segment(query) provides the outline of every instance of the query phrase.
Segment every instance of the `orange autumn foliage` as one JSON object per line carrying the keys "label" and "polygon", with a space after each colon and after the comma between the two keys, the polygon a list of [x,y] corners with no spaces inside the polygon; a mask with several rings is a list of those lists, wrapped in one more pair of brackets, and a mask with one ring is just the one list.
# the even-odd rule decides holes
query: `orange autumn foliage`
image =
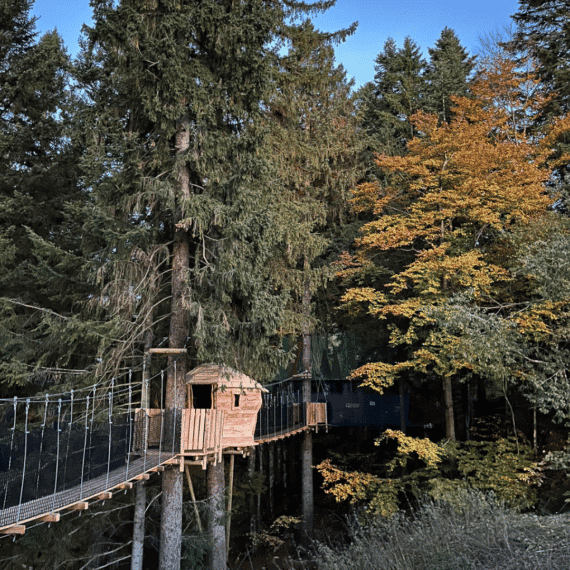
{"label": "orange autumn foliage", "polygon": [[342,298],[344,308],[353,315],[367,314],[380,319],[391,319],[390,345],[409,345],[409,358],[396,364],[369,364],[354,371],[352,377],[363,377],[380,390],[392,383],[398,374],[411,368],[449,378],[462,369],[470,369],[470,363],[446,350],[457,341],[441,327],[435,327],[429,308],[442,306],[454,294],[469,291],[476,302],[506,294],[513,279],[509,266],[510,239],[513,233],[546,215],[554,202],[546,187],[553,166],[549,162],[555,140],[570,129],[570,117],[559,118],[540,134],[528,132],[527,126],[538,116],[547,99],[541,95],[538,81],[529,73],[518,73],[512,61],[498,60],[480,73],[472,88],[472,97],[455,97],[454,117],[450,123],[438,124],[437,116],[420,112],[411,119],[420,135],[409,142],[407,156],[376,155],[376,164],[385,172],[390,183],[384,187],[377,183],[366,183],[356,189],[353,200],[356,211],[370,214],[374,219],[364,225],[353,256],[345,255],[339,276],[348,282],[366,273],[380,252],[407,251],[413,259],[392,275],[387,283],[378,287],[349,287]]}

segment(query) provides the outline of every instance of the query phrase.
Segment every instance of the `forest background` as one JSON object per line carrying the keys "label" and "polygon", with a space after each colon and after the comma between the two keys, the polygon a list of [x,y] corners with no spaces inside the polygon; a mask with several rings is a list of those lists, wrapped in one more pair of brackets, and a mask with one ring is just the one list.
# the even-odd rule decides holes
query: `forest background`
{"label": "forest background", "polygon": [[[399,46],[389,38],[375,60],[375,79],[356,90],[334,58],[334,46],[355,32],[351,22],[338,32],[319,32],[307,17],[331,7],[335,2],[225,2],[93,1],[93,24],[85,30],[80,54],[71,61],[57,32],[35,35],[29,0],[4,0],[0,20],[0,377],[0,396],[5,398],[79,387],[133,369],[140,374],[145,344],[188,348],[188,357],[177,373],[209,361],[227,364],[265,382],[295,357],[282,343],[312,333],[351,333],[375,354],[351,375],[377,391],[428,387],[441,395],[445,437],[441,443],[390,431],[378,443],[384,458],[382,465],[349,456],[320,464],[326,490],[371,512],[394,513],[404,489],[440,495],[462,485],[495,490],[515,506],[529,507],[536,502],[536,489],[548,470],[567,466],[565,454],[537,457],[517,429],[512,401],[522,397],[527,411],[566,423],[568,416],[568,161],[569,101],[567,9],[552,1],[521,0],[512,31],[487,35],[476,58],[468,53],[453,30],[445,27],[426,59],[410,37]],[[479,442],[472,437],[474,390],[482,403],[486,392],[501,393],[510,422],[501,437]],[[169,376],[165,405],[174,407],[181,397]],[[457,391],[465,394],[466,409],[457,409]],[[113,543],[113,525],[102,533]],[[57,556],[76,558],[62,547]]]}

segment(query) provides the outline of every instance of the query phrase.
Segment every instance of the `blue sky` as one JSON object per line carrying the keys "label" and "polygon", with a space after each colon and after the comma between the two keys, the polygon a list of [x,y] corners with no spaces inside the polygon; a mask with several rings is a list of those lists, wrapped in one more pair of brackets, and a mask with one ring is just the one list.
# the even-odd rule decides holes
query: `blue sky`
{"label": "blue sky", "polygon": [[[331,31],[346,27],[355,21],[360,22],[356,32],[343,44],[335,48],[337,63],[342,63],[349,76],[355,79],[357,87],[374,78],[374,58],[381,52],[387,37],[393,37],[400,47],[407,35],[411,36],[427,55],[427,48],[433,46],[445,26],[455,30],[462,43],[470,53],[476,53],[478,48],[478,37],[510,24],[510,16],[518,10],[518,0],[337,0],[336,5],[326,13],[315,18],[316,26],[324,30]],[[63,37],[70,54],[75,55],[78,49],[78,40],[82,24],[91,22],[91,11],[88,0],[35,0],[32,14],[40,18],[36,25],[40,33],[56,28]]]}

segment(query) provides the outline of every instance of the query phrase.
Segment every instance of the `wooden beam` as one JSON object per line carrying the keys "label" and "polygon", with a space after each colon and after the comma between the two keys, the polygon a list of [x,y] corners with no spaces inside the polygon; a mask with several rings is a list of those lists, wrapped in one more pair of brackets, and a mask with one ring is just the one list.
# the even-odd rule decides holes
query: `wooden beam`
{"label": "wooden beam", "polygon": [[89,506],[89,502],[78,502],[68,507],[69,510],[76,510],[81,511],[88,510]]}
{"label": "wooden beam", "polygon": [[182,354],[187,352],[187,349],[183,348],[152,348],[148,350],[149,355],[150,354]]}
{"label": "wooden beam", "polygon": [[4,534],[23,535],[25,532],[25,528],[27,528],[23,525],[15,525],[10,527],[0,530],[0,534]]}
{"label": "wooden beam", "polygon": [[94,497],[97,500],[103,500],[101,501],[110,500],[112,497],[112,493],[110,492],[103,492]]}
{"label": "wooden beam", "polygon": [[229,494],[227,508],[226,535],[226,557],[229,552],[229,547],[231,527],[232,506],[233,494],[234,470],[235,454],[230,455],[230,473]]}
{"label": "wooden beam", "polygon": [[50,513],[39,518],[38,521],[43,522],[51,523],[54,522],[59,522],[60,520],[60,514],[58,513]]}
{"label": "wooden beam", "polygon": [[123,490],[132,489],[133,485],[131,482],[126,482],[117,486],[118,489]]}
{"label": "wooden beam", "polygon": [[191,494],[192,501],[195,513],[196,520],[200,533],[203,533],[203,529],[199,512],[197,507],[196,498],[190,474],[189,466],[185,464],[185,472],[189,489]]}
{"label": "wooden beam", "polygon": [[133,478],[133,480],[138,481],[144,480],[148,480],[150,479],[150,475],[147,473],[143,473]]}

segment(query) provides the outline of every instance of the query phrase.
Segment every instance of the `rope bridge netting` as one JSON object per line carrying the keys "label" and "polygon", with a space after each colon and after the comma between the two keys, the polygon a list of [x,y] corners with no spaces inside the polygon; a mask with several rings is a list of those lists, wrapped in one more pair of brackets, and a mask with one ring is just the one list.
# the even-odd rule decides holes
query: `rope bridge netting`
{"label": "rope bridge netting", "polygon": [[268,391],[262,394],[262,406],[258,413],[254,439],[260,443],[285,435],[291,434],[307,426],[307,413],[303,401],[302,389],[288,379],[286,380],[272,383],[265,386]]}
{"label": "rope bridge netting", "polygon": [[[127,483],[157,466],[179,454],[180,410],[163,410],[153,422],[155,434],[150,442],[149,418],[144,410],[140,410],[140,383],[136,400],[130,373],[122,383],[114,381],[60,394],[46,394],[40,397],[4,399],[0,400],[0,529],[55,512]],[[161,373],[162,384],[165,373]]]}

